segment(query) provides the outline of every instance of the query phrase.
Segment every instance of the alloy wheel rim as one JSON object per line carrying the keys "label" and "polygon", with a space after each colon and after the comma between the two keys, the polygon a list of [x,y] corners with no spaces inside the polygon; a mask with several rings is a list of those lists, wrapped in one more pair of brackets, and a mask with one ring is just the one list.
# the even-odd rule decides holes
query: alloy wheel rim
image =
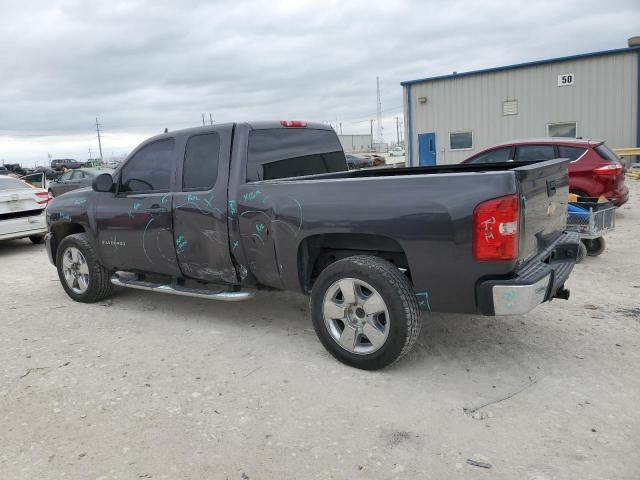
{"label": "alloy wheel rim", "polygon": [[89,268],[85,257],[81,251],[75,247],[69,247],[63,252],[62,259],[62,270],[65,281],[68,287],[76,294],[82,294],[86,292],[89,286]]}
{"label": "alloy wheel rim", "polygon": [[354,278],[344,278],[335,282],[327,289],[323,301],[323,315],[325,326],[333,339],[343,349],[353,354],[366,355],[378,351],[385,343],[388,337],[390,328],[390,319],[387,306],[379,292],[368,283]]}

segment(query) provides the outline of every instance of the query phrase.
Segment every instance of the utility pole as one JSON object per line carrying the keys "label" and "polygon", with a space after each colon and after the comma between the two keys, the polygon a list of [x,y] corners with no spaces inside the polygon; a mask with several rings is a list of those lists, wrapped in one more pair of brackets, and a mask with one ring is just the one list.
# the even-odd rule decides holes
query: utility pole
{"label": "utility pole", "polygon": [[205,117],[203,112],[202,115],[202,125],[205,126]]}
{"label": "utility pole", "polygon": [[374,120],[370,120],[370,137],[371,135],[370,144],[370,153],[373,153],[373,126]]}
{"label": "utility pole", "polygon": [[93,162],[92,149],[90,148],[88,149],[89,155],[89,161],[90,161],[92,166],[93,166]]}
{"label": "utility pole", "polygon": [[400,136],[399,121],[399,117],[397,116],[394,118],[396,119],[397,133],[397,144],[400,145]]}
{"label": "utility pole", "polygon": [[379,77],[376,77],[377,87],[377,135],[376,142],[380,143],[384,143],[383,133],[382,116],[382,109],[381,98]]}
{"label": "utility pole", "polygon": [[96,126],[98,142],[99,146],[100,157],[101,163],[103,160],[102,148],[101,144],[100,125],[102,125],[98,123],[98,119],[96,116]]}
{"label": "utility pole", "polygon": [[213,114],[209,113],[210,121],[210,125],[213,125],[213,120],[212,115]]}
{"label": "utility pole", "polygon": [[343,133],[342,126],[342,122],[339,123],[340,135],[344,134]]}

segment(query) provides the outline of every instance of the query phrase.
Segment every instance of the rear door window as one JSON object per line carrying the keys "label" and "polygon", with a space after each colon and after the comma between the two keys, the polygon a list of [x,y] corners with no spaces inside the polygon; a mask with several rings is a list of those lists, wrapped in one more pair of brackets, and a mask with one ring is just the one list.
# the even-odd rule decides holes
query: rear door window
{"label": "rear door window", "polygon": [[277,128],[250,131],[247,167],[247,181],[257,181],[335,172],[347,170],[345,156],[337,136],[334,131],[302,128]]}
{"label": "rear door window", "polygon": [[503,148],[498,148],[484,153],[479,155],[473,159],[470,163],[483,163],[497,163],[511,161],[513,160],[512,147],[505,147]]}
{"label": "rear door window", "polygon": [[216,133],[210,133],[193,136],[188,140],[186,148],[183,169],[183,179],[182,184],[184,190],[210,190],[215,184],[217,179],[220,151],[220,136]]}
{"label": "rear door window", "polygon": [[554,146],[552,145],[526,145],[517,147],[517,161],[542,161],[556,158]]}
{"label": "rear door window", "polygon": [[122,167],[118,191],[121,192],[139,192],[168,191],[170,187],[170,181],[174,165],[174,148],[175,140],[172,138],[154,142],[145,146],[141,149]]}
{"label": "rear door window", "polygon": [[558,146],[559,154],[559,158],[567,158],[574,161],[581,157],[586,151],[586,149],[581,147],[563,146]]}

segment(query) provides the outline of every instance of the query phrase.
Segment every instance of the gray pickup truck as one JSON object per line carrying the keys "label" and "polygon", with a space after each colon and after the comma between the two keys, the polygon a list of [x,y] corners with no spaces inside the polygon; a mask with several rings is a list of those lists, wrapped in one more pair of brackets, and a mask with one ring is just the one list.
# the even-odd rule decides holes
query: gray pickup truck
{"label": "gray pickup truck", "polygon": [[91,189],[80,189],[53,199],[47,209],[47,249],[66,293],[77,302],[95,302],[109,295],[114,285],[167,293],[230,301],[249,299],[257,289],[285,290],[309,294],[312,322],[323,345],[341,362],[363,369],[380,369],[409,352],[419,335],[421,310],[499,315],[524,314],[544,301],[569,297],[564,285],[576,261],[579,237],[564,231],[568,188],[567,160],[554,160],[533,164],[465,165],[349,171],[335,131],[322,124],[286,121],[223,124],[166,133],[142,142],[114,173],[97,176]]}

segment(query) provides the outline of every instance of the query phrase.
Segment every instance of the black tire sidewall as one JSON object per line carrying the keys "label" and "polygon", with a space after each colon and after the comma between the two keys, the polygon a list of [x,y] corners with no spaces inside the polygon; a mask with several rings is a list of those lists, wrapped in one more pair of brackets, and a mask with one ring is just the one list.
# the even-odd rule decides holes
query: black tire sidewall
{"label": "black tire sidewall", "polygon": [[597,238],[588,240],[583,242],[587,250],[587,256],[597,256],[602,254],[605,248],[605,241],[603,237],[599,237]]}
{"label": "black tire sidewall", "polygon": [[[56,266],[59,279],[65,291],[74,301],[88,303],[95,302],[103,297],[98,290],[101,280],[99,276],[104,274],[102,266],[98,262],[93,247],[84,234],[74,234],[64,238],[58,247],[56,257]],[[64,251],[71,246],[77,248],[84,255],[89,271],[89,285],[86,291],[81,294],[74,292],[67,284],[62,271],[62,259]]]}
{"label": "black tire sidewall", "polygon": [[[378,272],[366,266],[353,262],[345,262],[346,259],[331,265],[324,270],[314,285],[311,296],[311,312],[314,329],[325,348],[338,360],[348,365],[367,370],[376,370],[392,363],[401,355],[408,335],[408,327],[406,315],[400,292]],[[385,344],[378,350],[370,354],[360,355],[349,352],[342,348],[333,338],[324,324],[323,305],[324,297],[329,287],[335,282],[344,278],[352,278],[364,281],[372,286],[383,298],[389,313],[390,330]]]}

